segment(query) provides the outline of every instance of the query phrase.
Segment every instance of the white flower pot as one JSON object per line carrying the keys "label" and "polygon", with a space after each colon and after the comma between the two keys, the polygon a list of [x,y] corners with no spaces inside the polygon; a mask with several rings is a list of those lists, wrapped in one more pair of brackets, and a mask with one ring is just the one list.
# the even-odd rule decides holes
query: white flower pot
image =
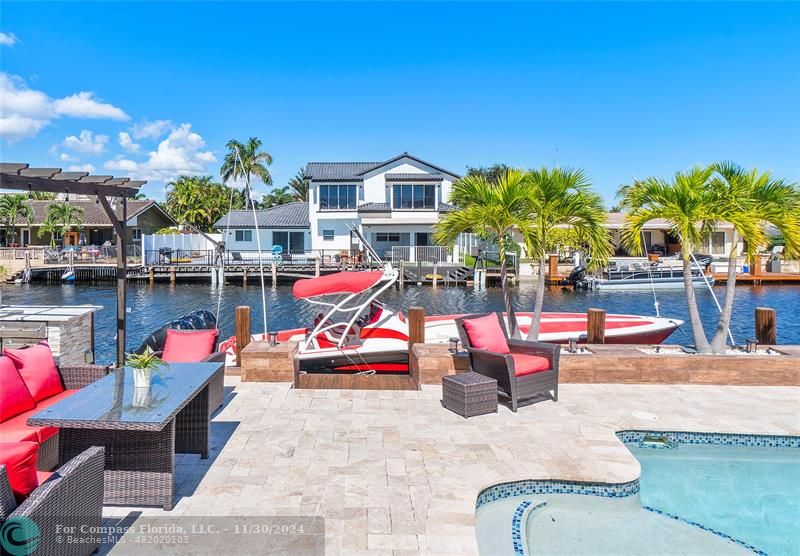
{"label": "white flower pot", "polygon": [[145,388],[149,390],[151,378],[152,371],[148,370],[140,369],[133,369],[134,381],[134,385],[137,390]]}
{"label": "white flower pot", "polygon": [[144,387],[137,387],[134,389],[134,393],[132,405],[135,407],[148,407],[150,403],[150,390],[149,385]]}

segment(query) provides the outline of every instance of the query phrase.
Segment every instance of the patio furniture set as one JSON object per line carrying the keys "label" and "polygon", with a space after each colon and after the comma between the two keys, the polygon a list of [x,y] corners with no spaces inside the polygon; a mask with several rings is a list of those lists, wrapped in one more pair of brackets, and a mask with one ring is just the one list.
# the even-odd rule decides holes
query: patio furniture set
{"label": "patio furniture set", "polygon": [[509,338],[502,315],[497,312],[483,315],[472,315],[456,319],[456,326],[462,343],[469,355],[471,372],[443,377],[443,403],[445,407],[465,417],[497,412],[497,394],[509,400],[512,411],[516,412],[520,406],[547,400],[558,401],[558,378],[560,346],[556,344],[518,340]]}
{"label": "patio furniture set", "polygon": [[162,356],[168,364],[147,388],[135,388],[132,369],[93,365],[58,367],[46,342],[18,349],[5,349],[0,360],[0,525],[35,523],[40,534],[38,554],[90,554],[99,547],[87,532],[85,541],[59,545],[55,527],[83,526],[86,531],[101,524],[103,504],[173,507],[175,491],[175,453],[195,453],[207,459],[210,448],[210,425],[212,413],[223,403],[223,361],[202,361],[206,344],[213,350],[216,343],[200,335],[216,336],[217,330],[169,331]]}

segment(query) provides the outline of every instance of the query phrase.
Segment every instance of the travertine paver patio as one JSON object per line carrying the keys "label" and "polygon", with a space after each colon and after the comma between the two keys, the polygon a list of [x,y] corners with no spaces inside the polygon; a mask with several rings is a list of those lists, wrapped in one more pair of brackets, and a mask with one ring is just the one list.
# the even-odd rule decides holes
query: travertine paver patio
{"label": "travertine paver patio", "polygon": [[[388,554],[444,553],[467,554],[477,551],[473,526],[475,499],[482,488],[503,481],[542,478],[619,482],[637,478],[639,464],[613,434],[625,428],[780,434],[800,434],[800,388],[666,385],[562,385],[558,403],[544,402],[521,409],[516,415],[502,405],[498,413],[465,420],[440,406],[441,387],[426,387],[421,392],[395,391],[295,390],[285,383],[243,383],[229,377],[226,383],[234,388],[224,409],[214,417],[211,460],[201,460],[194,456],[177,456],[178,501],[170,514],[154,509],[143,510],[144,515],[320,515],[325,517],[327,554],[383,553]],[[120,516],[143,509],[106,507],[106,516]]]}

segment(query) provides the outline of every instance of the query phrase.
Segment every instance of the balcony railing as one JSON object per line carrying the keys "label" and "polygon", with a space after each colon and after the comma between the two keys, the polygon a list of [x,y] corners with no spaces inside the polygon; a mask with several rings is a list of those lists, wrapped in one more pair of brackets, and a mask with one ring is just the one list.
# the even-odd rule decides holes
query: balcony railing
{"label": "balcony railing", "polygon": [[441,263],[452,262],[452,253],[447,247],[437,246],[393,246],[389,253],[389,260],[393,265],[397,265],[401,262],[412,262]]}

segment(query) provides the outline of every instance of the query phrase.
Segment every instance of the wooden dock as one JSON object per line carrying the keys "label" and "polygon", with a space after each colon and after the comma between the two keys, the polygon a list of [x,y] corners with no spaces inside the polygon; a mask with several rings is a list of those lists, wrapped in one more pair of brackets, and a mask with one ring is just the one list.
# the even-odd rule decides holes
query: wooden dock
{"label": "wooden dock", "polygon": [[[736,275],[736,284],[767,285],[800,285],[800,273],[762,273],[755,275],[747,273]],[[716,284],[727,284],[727,273],[714,273],[713,276]]]}

